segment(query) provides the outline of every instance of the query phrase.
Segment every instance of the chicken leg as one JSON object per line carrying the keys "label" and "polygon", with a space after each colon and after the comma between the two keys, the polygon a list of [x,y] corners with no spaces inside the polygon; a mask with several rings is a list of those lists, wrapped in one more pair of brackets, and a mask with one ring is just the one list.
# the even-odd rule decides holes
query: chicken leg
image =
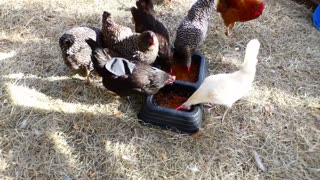
{"label": "chicken leg", "polygon": [[231,36],[231,31],[233,28],[235,24],[236,23],[231,23],[233,24],[229,24],[225,33],[227,37],[228,36]]}
{"label": "chicken leg", "polygon": [[221,122],[222,124],[224,120],[226,115],[230,109],[229,106],[224,113],[221,120]]}
{"label": "chicken leg", "polygon": [[216,106],[210,103],[204,104],[205,107],[208,107],[208,111],[209,113],[212,109],[216,108]]}
{"label": "chicken leg", "polygon": [[88,69],[86,69],[86,79],[85,84],[87,84],[87,85],[91,84],[91,81],[92,83],[90,76],[91,76],[91,72],[93,72]]}
{"label": "chicken leg", "polygon": [[[206,104],[203,105],[207,107],[208,107],[208,111],[209,113],[212,109],[216,108],[216,106],[210,103]],[[226,115],[230,109],[230,107],[228,107],[224,113],[221,119],[221,123],[223,123],[224,120]]]}

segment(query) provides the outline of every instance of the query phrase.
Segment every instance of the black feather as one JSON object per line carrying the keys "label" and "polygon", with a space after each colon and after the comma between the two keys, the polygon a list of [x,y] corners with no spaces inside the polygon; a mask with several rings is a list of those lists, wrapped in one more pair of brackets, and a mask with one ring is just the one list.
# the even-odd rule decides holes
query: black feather
{"label": "black feather", "polygon": [[90,47],[92,51],[91,58],[91,60],[93,64],[94,69],[95,69],[101,77],[106,76],[108,73],[106,69],[105,70],[105,65],[111,58],[99,44],[92,39],[90,38],[86,40],[87,43]]}

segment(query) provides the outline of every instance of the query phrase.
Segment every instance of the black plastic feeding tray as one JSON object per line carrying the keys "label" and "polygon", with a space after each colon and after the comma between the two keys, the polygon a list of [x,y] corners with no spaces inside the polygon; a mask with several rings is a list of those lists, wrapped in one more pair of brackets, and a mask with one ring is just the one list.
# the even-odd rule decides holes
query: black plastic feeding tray
{"label": "black plastic feeding tray", "polygon": [[[198,105],[192,106],[191,111],[181,111],[175,110],[178,106],[182,104],[185,100],[193,94],[201,84],[207,75],[207,67],[205,57],[202,55],[197,53],[192,56],[192,63],[198,63],[199,72],[196,82],[189,82],[178,80],[175,81],[172,85],[168,85],[161,89],[157,94],[153,95],[147,97],[146,101],[138,115],[138,118],[142,120],[145,123],[154,125],[159,126],[166,129],[170,129],[178,132],[187,133],[191,134],[197,132],[200,128],[202,124],[203,114],[203,105]],[[171,96],[175,96],[176,99],[180,99],[181,101],[170,104],[166,100],[171,98]],[[165,104],[162,107],[161,104]]]}

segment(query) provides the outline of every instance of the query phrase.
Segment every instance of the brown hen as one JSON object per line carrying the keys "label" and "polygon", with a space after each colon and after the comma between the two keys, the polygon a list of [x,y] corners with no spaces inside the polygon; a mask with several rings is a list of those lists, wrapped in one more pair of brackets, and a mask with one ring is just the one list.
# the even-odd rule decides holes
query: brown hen
{"label": "brown hen", "polygon": [[159,43],[159,49],[158,56],[155,63],[159,65],[164,69],[169,70],[171,70],[172,58],[172,54],[171,49],[169,43],[169,34],[167,30],[164,25],[151,14],[139,8],[132,7],[131,10],[135,25],[135,31],[140,33],[144,31],[150,30],[154,32],[156,35],[158,39]]}
{"label": "brown hen", "polygon": [[216,3],[216,8],[218,12],[220,12],[221,15],[224,21],[225,26],[227,27],[226,34],[226,35],[230,35],[230,32],[236,22],[244,22],[258,18],[262,13],[264,9],[264,2],[261,0],[217,0]]}

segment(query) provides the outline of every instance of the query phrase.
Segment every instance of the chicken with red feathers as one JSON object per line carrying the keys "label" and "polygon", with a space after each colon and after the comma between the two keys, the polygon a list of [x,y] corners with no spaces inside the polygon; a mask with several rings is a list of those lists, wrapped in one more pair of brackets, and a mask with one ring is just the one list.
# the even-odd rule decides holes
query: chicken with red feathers
{"label": "chicken with red feathers", "polygon": [[91,61],[92,59],[93,66],[102,78],[103,85],[109,90],[115,93],[120,96],[128,96],[134,93],[150,95],[156,94],[160,89],[166,85],[171,84],[175,81],[175,77],[159,69],[153,67],[144,62],[138,61],[133,61],[131,62],[123,58],[115,57],[111,58],[111,56],[107,54],[107,52],[93,40],[90,39],[85,41],[88,43],[92,50]]}
{"label": "chicken with red feathers", "polygon": [[131,14],[132,14],[135,25],[135,30],[136,32],[141,33],[148,30],[153,31],[156,35],[159,42],[159,49],[158,56],[156,59],[155,64],[156,64],[160,65],[163,69],[170,70],[171,70],[172,58],[172,54],[171,49],[169,43],[169,35],[168,31],[164,25],[151,14],[147,11],[144,9],[139,8],[143,5],[138,5],[142,3],[146,4],[149,2],[153,3],[152,2],[151,0],[141,0],[137,1],[137,3],[138,8],[132,7],[131,10]]}
{"label": "chicken with red feathers", "polygon": [[153,64],[155,61],[158,54],[159,48],[159,44],[158,39],[155,33],[151,31],[145,31],[141,33],[135,33],[119,42],[113,46],[112,51],[115,53],[111,56],[115,56],[122,57],[131,61],[134,60],[145,62],[148,64]]}
{"label": "chicken with red feathers", "polygon": [[226,35],[230,35],[230,32],[236,22],[244,22],[252,20],[257,18],[262,15],[265,5],[263,1],[261,0],[216,0],[216,8],[217,10],[221,15],[224,21],[224,23],[227,28]]}
{"label": "chicken with red feathers", "polygon": [[132,30],[128,27],[121,25],[117,24],[114,20],[109,12],[105,11],[104,10],[102,17],[102,29],[104,46],[105,46],[108,48],[113,49],[113,46],[121,41],[126,38],[132,35],[133,34]]}
{"label": "chicken with red feathers", "polygon": [[177,29],[176,38],[174,42],[174,51],[173,56],[177,63],[183,63],[187,68],[189,73],[191,65],[192,59],[192,55],[195,51],[197,49],[203,44],[206,38],[209,24],[214,6],[214,0],[197,0],[192,6],[187,15],[182,21]]}

